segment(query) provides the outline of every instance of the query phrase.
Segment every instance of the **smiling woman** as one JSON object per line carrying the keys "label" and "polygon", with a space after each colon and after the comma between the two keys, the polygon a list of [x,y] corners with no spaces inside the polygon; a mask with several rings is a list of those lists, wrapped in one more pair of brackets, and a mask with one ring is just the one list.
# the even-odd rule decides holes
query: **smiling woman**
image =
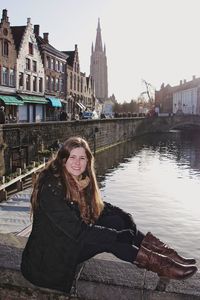
{"label": "smiling woman", "polygon": [[58,151],[56,157],[49,162],[36,181],[31,198],[33,221],[32,230],[22,256],[21,270],[24,276],[31,282],[39,286],[55,289],[66,292],[70,292],[77,265],[101,252],[108,252],[125,261],[134,264],[139,267],[148,269],[162,276],[180,280],[192,276],[197,270],[194,259],[181,257],[177,252],[167,246],[150,233],[146,235],[139,231],[131,215],[119,208],[103,201],[100,194],[94,169],[94,158],[87,142],[82,137],[72,137],[65,141]]}
{"label": "smiling woman", "polygon": [[66,168],[70,175],[71,174],[72,176],[76,176],[78,177],[85,171],[87,164],[87,157],[85,151],[86,150],[82,147],[77,147],[79,148],[72,149],[70,153],[70,155],[67,161],[66,162]]}

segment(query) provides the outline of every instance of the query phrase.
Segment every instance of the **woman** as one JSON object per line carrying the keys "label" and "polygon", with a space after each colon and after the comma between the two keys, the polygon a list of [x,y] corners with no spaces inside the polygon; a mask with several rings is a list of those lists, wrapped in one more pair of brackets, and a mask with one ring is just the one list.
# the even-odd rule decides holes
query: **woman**
{"label": "woman", "polygon": [[66,292],[70,291],[77,265],[99,253],[108,252],[123,260],[155,272],[160,276],[176,279],[184,279],[193,275],[197,270],[194,259],[184,258],[168,247],[150,233],[145,235],[137,229],[131,215],[118,208],[102,201],[99,190],[94,170],[94,158],[87,142],[79,137],[70,137],[61,147],[58,151],[56,157],[52,159],[40,174],[34,186],[31,199],[33,218],[33,228],[22,256],[21,270],[25,278],[36,285]]}

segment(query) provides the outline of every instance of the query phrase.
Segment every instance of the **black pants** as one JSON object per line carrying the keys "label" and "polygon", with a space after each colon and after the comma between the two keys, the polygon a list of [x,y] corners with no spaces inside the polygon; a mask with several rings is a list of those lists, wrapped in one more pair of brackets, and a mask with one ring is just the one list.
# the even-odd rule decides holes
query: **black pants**
{"label": "black pants", "polygon": [[[94,256],[100,253],[105,252],[111,253],[120,259],[128,262],[133,263],[136,257],[141,243],[144,237],[143,233],[137,230],[136,229],[135,237],[132,245],[129,244],[116,242],[103,244],[101,243],[94,244],[87,240],[84,242],[79,258],[79,263],[89,259]],[[127,227],[125,227],[123,219],[119,216],[117,215],[114,215],[110,216],[105,216],[98,221],[97,220],[96,225],[103,226],[109,228],[115,229],[118,231],[125,229],[127,229]]]}

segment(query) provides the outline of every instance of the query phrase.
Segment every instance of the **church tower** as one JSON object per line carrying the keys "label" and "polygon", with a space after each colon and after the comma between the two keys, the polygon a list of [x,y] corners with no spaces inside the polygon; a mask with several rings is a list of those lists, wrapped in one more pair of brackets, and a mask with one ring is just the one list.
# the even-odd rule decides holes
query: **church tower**
{"label": "church tower", "polygon": [[96,98],[101,100],[104,101],[108,98],[108,87],[107,70],[107,66],[106,49],[105,44],[103,49],[102,43],[101,32],[100,23],[100,19],[98,19],[97,35],[96,36],[95,49],[93,46],[93,42],[92,45],[91,54],[90,69],[90,73],[94,81],[95,92]]}

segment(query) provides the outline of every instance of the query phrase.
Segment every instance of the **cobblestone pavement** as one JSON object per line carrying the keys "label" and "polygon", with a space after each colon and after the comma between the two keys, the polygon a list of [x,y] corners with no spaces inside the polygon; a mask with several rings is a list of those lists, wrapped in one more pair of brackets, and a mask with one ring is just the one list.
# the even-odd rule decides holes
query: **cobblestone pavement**
{"label": "cobblestone pavement", "polygon": [[0,233],[15,233],[20,231],[31,224],[30,217],[30,200],[31,188],[29,188],[11,196],[8,200],[0,203]]}

